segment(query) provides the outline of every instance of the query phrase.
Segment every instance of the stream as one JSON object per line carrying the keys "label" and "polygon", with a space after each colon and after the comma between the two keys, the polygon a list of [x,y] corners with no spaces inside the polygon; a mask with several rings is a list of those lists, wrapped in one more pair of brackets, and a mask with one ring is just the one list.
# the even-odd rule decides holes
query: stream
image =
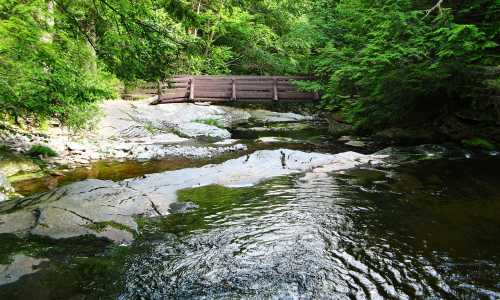
{"label": "stream", "polygon": [[[392,163],[376,167],[365,166],[304,181],[304,174],[293,174],[270,179],[256,185],[236,188],[213,185],[186,189],[178,192],[178,204],[172,207],[169,216],[139,219],[140,231],[132,245],[114,244],[90,237],[76,238],[59,241],[41,237],[0,234],[0,265],[8,263],[15,252],[49,259],[40,264],[38,272],[21,277],[18,281],[0,286],[0,299],[317,299],[500,299],[500,158],[486,153],[471,153],[452,147],[397,148]],[[234,153],[211,160],[193,161],[182,159],[142,162],[99,162],[88,168],[71,171],[62,179],[43,178],[17,184],[16,188],[26,195],[45,191],[61,185],[90,178],[120,180],[147,174],[217,163],[244,154]],[[248,153],[263,149],[289,148],[298,150],[335,153],[354,149],[329,140],[324,129],[308,129],[288,136],[296,140],[267,145],[249,142],[256,138],[272,135],[241,130],[233,133],[249,145]]]}

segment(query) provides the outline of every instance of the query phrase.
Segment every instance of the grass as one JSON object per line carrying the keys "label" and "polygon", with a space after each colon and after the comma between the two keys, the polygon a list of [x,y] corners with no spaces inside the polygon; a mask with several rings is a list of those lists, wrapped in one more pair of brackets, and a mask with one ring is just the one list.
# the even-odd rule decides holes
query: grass
{"label": "grass", "polygon": [[159,129],[155,127],[152,123],[148,123],[144,124],[144,129],[149,133],[153,135],[157,134],[159,131]]}
{"label": "grass", "polygon": [[192,121],[196,123],[204,124],[217,127],[223,129],[224,129],[224,127],[220,122],[219,120],[210,118],[206,118],[208,119],[199,119]]}

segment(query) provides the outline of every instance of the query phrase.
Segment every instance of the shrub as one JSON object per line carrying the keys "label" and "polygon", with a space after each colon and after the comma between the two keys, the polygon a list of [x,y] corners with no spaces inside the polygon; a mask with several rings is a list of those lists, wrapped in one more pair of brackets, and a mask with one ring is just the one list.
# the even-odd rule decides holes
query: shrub
{"label": "shrub", "polygon": [[47,146],[39,145],[33,145],[28,152],[28,156],[29,155],[33,157],[37,157],[41,156],[46,157],[54,157],[58,156],[58,155],[54,150]]}

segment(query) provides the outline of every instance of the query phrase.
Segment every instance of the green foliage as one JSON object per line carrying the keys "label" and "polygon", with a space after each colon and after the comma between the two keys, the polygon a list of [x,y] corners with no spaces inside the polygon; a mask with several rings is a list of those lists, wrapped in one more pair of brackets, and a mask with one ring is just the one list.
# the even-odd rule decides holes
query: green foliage
{"label": "green foliage", "polygon": [[54,150],[47,146],[39,145],[33,145],[28,152],[28,156],[29,155],[33,157],[43,156],[44,157],[55,157],[59,155],[54,151]]}
{"label": "green foliage", "polygon": [[55,27],[49,27],[46,22],[53,16],[48,13],[44,14],[40,8],[46,5],[45,1],[31,1],[29,5],[15,1],[2,1],[0,5],[0,72],[0,113],[6,114],[16,117],[48,119],[53,117],[65,122],[84,111],[85,107],[101,99],[114,97],[113,90],[109,83],[109,75],[100,69],[96,72],[91,71],[89,65],[91,54],[84,41],[75,38],[70,34]]}
{"label": "green foliage", "polygon": [[259,74],[276,75],[315,74],[318,80],[314,83],[297,83],[301,88],[322,93],[324,109],[343,112],[345,119],[363,130],[403,123],[416,123],[450,114],[459,109],[485,109],[481,99],[499,92],[498,77],[486,76],[485,68],[497,68],[499,64],[500,4],[497,0],[444,1],[439,9],[427,11],[437,3],[430,0],[367,1],[363,0],[164,0],[158,1],[106,0],[85,1],[55,0],[16,1],[0,0],[0,113],[5,117],[32,119],[39,121],[55,118],[75,129],[84,129],[97,114],[97,103],[103,99],[115,98],[118,85],[117,78],[123,82],[126,90],[141,82],[164,81],[176,74]]}
{"label": "green foliage", "polygon": [[[352,0],[347,1],[318,1],[314,10],[316,27],[319,34],[317,54],[311,57],[312,66],[322,86],[324,104],[327,109],[343,111],[348,120],[356,124],[360,128],[370,129],[396,124],[424,121],[426,117],[433,117],[467,105],[471,101],[464,98],[470,86],[482,86],[481,76],[470,77],[471,65],[498,65],[498,47],[500,19],[493,12],[500,8],[498,1],[467,1],[459,7],[438,10],[426,17],[426,10],[434,5],[428,1],[418,2],[406,0],[390,1],[372,1]],[[485,11],[472,10],[465,13],[463,8],[469,8],[480,2]],[[485,14],[489,14],[489,19],[481,19]],[[317,89],[317,84],[309,88]]]}

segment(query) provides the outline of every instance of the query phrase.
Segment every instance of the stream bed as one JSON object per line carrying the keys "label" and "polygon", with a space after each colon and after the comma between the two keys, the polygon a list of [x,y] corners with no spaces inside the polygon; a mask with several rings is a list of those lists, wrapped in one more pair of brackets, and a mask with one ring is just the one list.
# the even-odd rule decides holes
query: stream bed
{"label": "stream bed", "polygon": [[[450,155],[417,154],[408,149],[399,151],[401,159],[380,167],[360,167],[307,180],[302,173],[273,178],[253,186],[233,188],[214,185],[185,189],[178,192],[178,203],[172,206],[169,216],[138,220],[140,231],[132,245],[119,245],[89,237],[55,240],[40,237],[0,234],[0,265],[9,263],[15,253],[46,259],[38,264],[37,271],[9,284],[0,285],[0,299],[318,299],[410,299],[419,298],[500,299],[500,158],[489,155],[465,155],[459,151]],[[193,167],[187,160],[141,163],[101,163],[94,174],[79,169],[66,181],[76,181],[94,177],[118,180],[147,173]],[[310,151],[339,152],[345,150],[343,146],[333,145],[325,146],[321,141],[306,145],[292,143],[288,146]],[[24,184],[26,195],[52,188],[41,181]],[[248,151],[254,151],[265,146],[253,145]],[[280,144],[266,148],[282,147],[288,144]]]}

